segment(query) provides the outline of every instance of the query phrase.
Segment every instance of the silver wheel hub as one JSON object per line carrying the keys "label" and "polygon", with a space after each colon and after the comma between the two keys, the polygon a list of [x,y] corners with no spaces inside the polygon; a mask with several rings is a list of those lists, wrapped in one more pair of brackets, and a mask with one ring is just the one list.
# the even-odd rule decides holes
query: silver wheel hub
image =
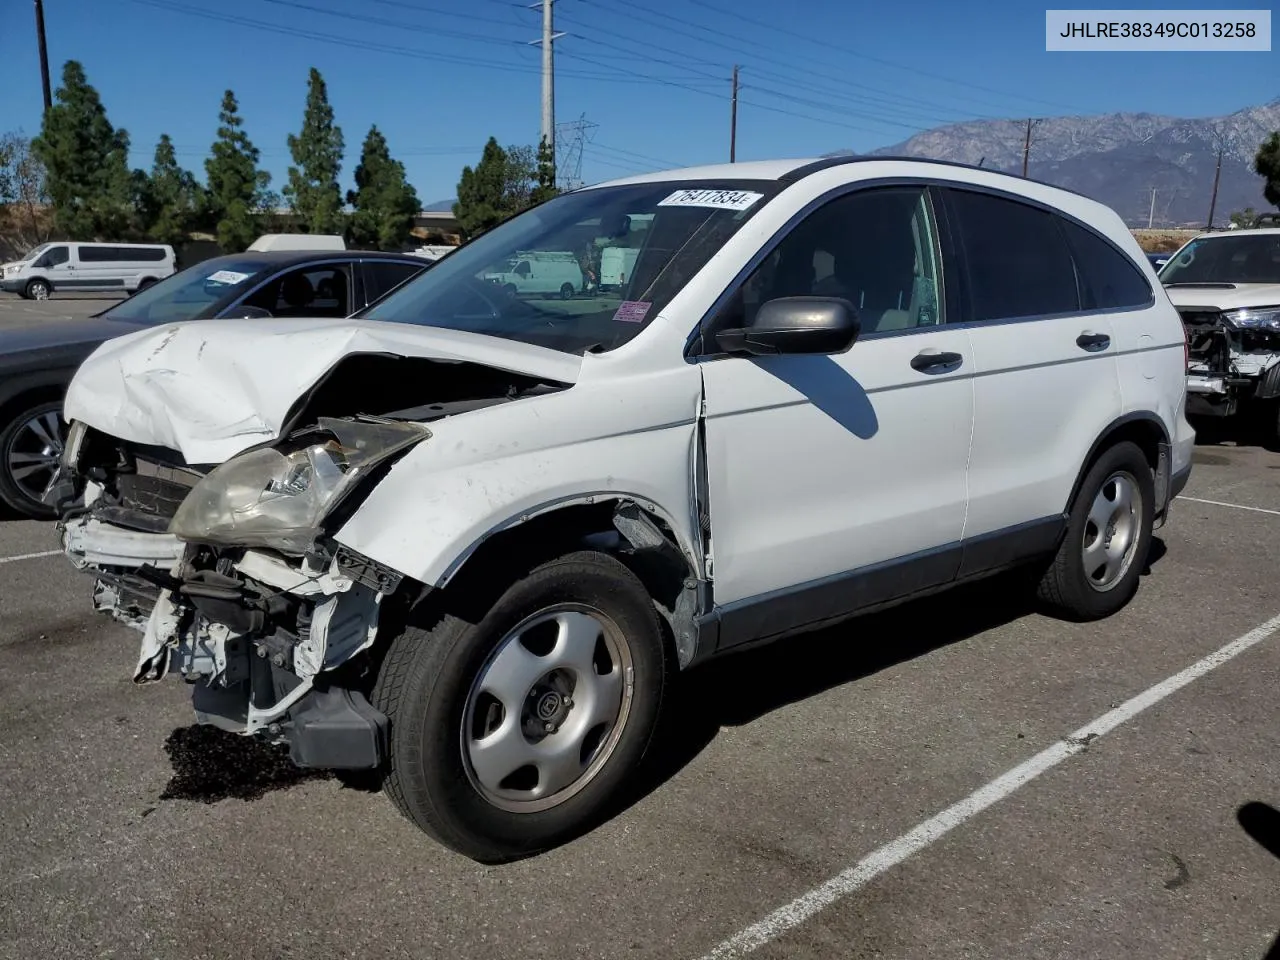
{"label": "silver wheel hub", "polygon": [[4,453],[4,463],[11,479],[21,492],[35,502],[40,502],[43,493],[56,470],[63,451],[64,439],[61,419],[55,410],[28,419],[17,429]]}
{"label": "silver wheel hub", "polygon": [[460,743],[470,783],[493,805],[512,812],[533,812],[548,809],[568,800],[594,778],[613,752],[629,714],[634,689],[631,651],[619,628],[601,611],[582,605],[557,605],[523,621],[503,637],[473,682],[464,709]]}
{"label": "silver wheel hub", "polygon": [[1086,519],[1082,545],[1082,559],[1086,578],[1094,589],[1105,592],[1115,586],[1129,570],[1137,547],[1143,508],[1141,493],[1135,478],[1126,471],[1118,471],[1106,479],[1095,496]]}

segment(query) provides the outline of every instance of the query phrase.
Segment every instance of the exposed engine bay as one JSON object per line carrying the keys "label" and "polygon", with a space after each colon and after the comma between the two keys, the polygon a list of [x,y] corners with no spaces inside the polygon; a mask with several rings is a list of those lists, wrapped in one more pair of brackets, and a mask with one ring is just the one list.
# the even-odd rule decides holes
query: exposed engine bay
{"label": "exposed engine bay", "polygon": [[59,506],[64,551],[76,566],[94,576],[93,606],[144,634],[133,680],[145,684],[175,673],[191,685],[199,722],[288,742],[295,762],[306,767],[361,768],[378,764],[387,721],[345,677],[374,642],[385,603],[405,577],[333,540],[331,535],[403,453],[432,437],[429,424],[467,412],[564,389],[566,385],[472,363],[356,354],[341,361],[297,401],[279,440],[251,447],[222,464],[194,464],[172,449],[122,440],[76,421],[60,472],[46,497]]}
{"label": "exposed engine bay", "polygon": [[1236,414],[1243,402],[1280,398],[1280,329],[1241,327],[1232,322],[1230,312],[1208,309],[1184,309],[1180,310],[1187,336],[1188,350],[1188,413],[1212,416],[1230,416]]}

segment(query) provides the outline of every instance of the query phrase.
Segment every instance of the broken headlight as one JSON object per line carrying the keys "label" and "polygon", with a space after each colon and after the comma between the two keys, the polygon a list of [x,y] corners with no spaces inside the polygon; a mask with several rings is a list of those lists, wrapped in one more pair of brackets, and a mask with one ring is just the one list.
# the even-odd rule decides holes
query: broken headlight
{"label": "broken headlight", "polygon": [[1252,308],[1227,311],[1222,314],[1223,319],[1233,327],[1240,330],[1259,330],[1273,332],[1280,332],[1280,306],[1268,306],[1259,308]]}
{"label": "broken headlight", "polygon": [[296,449],[261,448],[245,452],[218,466],[201,479],[177,509],[168,531],[182,540],[231,546],[264,547],[291,553],[304,553],[314,538],[325,515],[374,465],[430,435],[422,424],[382,421],[320,420],[321,434],[301,438]]}

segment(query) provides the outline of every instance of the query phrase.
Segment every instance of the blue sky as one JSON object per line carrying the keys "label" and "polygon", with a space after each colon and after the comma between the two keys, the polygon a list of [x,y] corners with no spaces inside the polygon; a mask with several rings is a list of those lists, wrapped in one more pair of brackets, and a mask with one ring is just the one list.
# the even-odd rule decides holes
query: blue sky
{"label": "blue sky", "polygon": [[[587,182],[668,166],[728,160],[731,65],[742,65],[737,159],[816,155],[845,147],[860,151],[897,142],[922,129],[964,119],[1142,111],[1192,117],[1223,114],[1280,96],[1280,53],[1046,53],[1043,5],[1011,0],[866,2],[733,0],[555,0],[556,28],[569,34],[556,42],[556,120],[593,122],[580,173]],[[540,13],[511,0],[44,0],[53,86],[65,59],[79,59],[102,96],[111,120],[131,133],[134,166],[149,167],[156,139],[167,132],[178,147],[181,162],[202,176],[223,89],[236,91],[248,131],[280,188],[289,162],[285,137],[300,126],[308,67],[321,70],[347,144],[346,188],[370,123],[382,129],[425,203],[452,197],[461,167],[474,162],[490,134],[504,144],[537,142],[540,118],[539,50],[526,42],[540,36]],[[0,88],[6,91],[0,128],[37,133],[42,100],[31,3],[17,4],[0,38]],[[1240,7],[1199,1],[1198,9]]]}

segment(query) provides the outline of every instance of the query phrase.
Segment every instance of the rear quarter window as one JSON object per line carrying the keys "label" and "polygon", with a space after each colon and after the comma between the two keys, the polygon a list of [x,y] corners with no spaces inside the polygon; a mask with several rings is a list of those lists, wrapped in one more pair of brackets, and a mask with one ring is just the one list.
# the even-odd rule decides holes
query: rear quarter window
{"label": "rear quarter window", "polygon": [[1061,223],[1077,267],[1083,310],[1122,309],[1149,306],[1153,301],[1153,292],[1146,278],[1131,259],[1093,231],[1072,221],[1062,219]]}

